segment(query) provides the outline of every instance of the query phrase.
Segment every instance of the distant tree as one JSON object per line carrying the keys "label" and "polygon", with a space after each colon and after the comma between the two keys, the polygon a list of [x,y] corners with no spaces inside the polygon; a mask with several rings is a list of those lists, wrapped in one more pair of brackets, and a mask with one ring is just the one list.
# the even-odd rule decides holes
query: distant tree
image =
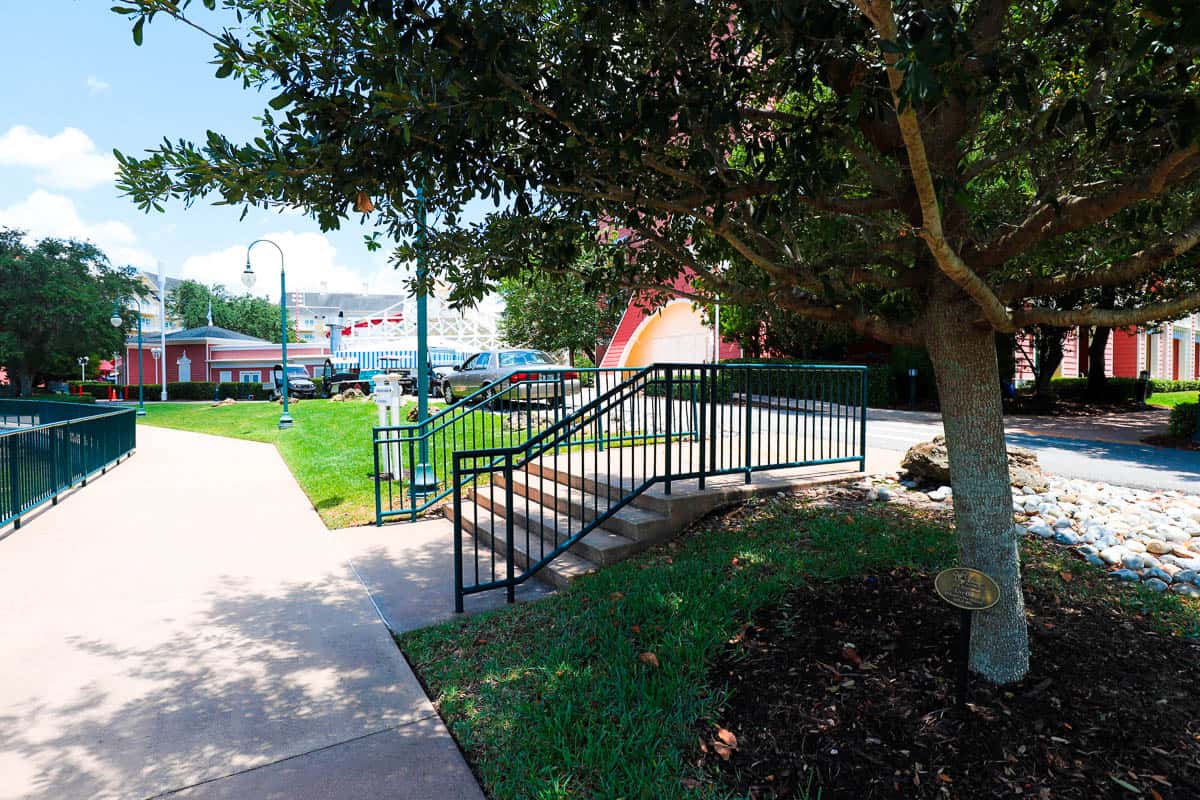
{"label": "distant tree", "polygon": [[754,357],[774,355],[803,359],[840,359],[846,356],[847,345],[862,338],[849,325],[819,322],[799,317],[785,310],[766,303],[747,303],[743,304],[722,304],[720,320],[722,336],[737,342],[747,355]]}
{"label": "distant tree", "polygon": [[604,293],[590,288],[575,275],[530,269],[500,283],[500,293],[506,304],[500,319],[500,332],[504,341],[513,346],[527,346],[549,351],[567,351],[573,365],[576,352],[583,352],[592,363],[597,363],[597,343],[611,336],[628,301],[629,292]]}
{"label": "distant tree", "polygon": [[115,300],[141,296],[146,292],[131,268],[113,268],[104,253],[90,243],[47,238],[29,246],[22,231],[0,229],[0,308],[3,312],[0,340],[0,364],[4,365],[24,396],[31,394],[34,386],[47,379],[77,376],[77,357],[87,355],[94,371],[100,360],[124,349],[124,332],[130,330],[136,317],[121,304],[126,323],[122,329],[114,328],[110,322]]}
{"label": "distant tree", "polygon": [[[184,280],[172,292],[168,301],[171,314],[181,320],[185,328],[206,326],[210,307],[214,325],[270,341],[279,341],[280,313],[278,304],[249,294],[233,296],[220,284],[209,286],[190,280]],[[288,342],[299,341],[294,320],[289,319]]]}

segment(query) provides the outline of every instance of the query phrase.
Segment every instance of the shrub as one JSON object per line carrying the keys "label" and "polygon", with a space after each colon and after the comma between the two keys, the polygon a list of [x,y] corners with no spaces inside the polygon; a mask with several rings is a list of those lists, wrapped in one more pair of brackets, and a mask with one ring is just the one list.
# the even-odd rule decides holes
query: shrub
{"label": "shrub", "polygon": [[[827,384],[814,377],[813,371],[801,370],[764,370],[744,376],[734,371],[727,371],[722,374],[721,385],[717,392],[717,400],[727,400],[734,393],[744,393],[748,379],[750,393],[782,397],[839,400],[838,392],[854,378],[844,377],[835,384],[831,395]],[[878,407],[890,405],[894,402],[895,386],[890,366],[885,364],[868,364],[867,369],[867,402],[869,406]],[[814,364],[786,358],[744,358],[722,361],[731,364],[738,363],[787,365],[804,363],[810,366],[847,366],[842,364]],[[851,395],[857,394],[856,390],[852,390]]]}
{"label": "shrub", "polygon": [[1191,391],[1200,391],[1200,381],[1196,380],[1183,381],[1175,380],[1151,379],[1149,382],[1149,393],[1154,394]]}
{"label": "shrub", "polygon": [[96,398],[89,394],[80,395],[60,394],[34,393],[30,399],[35,400],[55,402],[63,402],[87,404],[95,404]]}
{"label": "shrub", "polygon": [[1194,403],[1184,403],[1175,406],[1171,411],[1168,423],[1169,436],[1181,438],[1189,438],[1193,436],[1197,427],[1198,412],[1200,412],[1200,404]]}
{"label": "shrub", "polygon": [[[1109,377],[1106,382],[1103,395],[1096,399],[1100,402],[1113,403],[1124,403],[1139,399],[1140,386],[1138,380],[1131,378]],[[1057,398],[1076,401],[1085,399],[1087,391],[1087,378],[1056,378],[1051,380],[1051,391]]]}

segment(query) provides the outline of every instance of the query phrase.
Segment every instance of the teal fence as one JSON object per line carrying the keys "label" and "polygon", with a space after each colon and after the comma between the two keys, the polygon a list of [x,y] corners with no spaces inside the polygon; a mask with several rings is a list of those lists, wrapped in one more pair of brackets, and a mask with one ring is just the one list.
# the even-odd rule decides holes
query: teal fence
{"label": "teal fence", "polygon": [[73,403],[0,399],[0,527],[11,523],[19,529],[23,515],[48,502],[56,505],[60,494],[79,483],[86,485],[88,479],[131,453],[136,444],[135,409],[123,407],[101,407]]}

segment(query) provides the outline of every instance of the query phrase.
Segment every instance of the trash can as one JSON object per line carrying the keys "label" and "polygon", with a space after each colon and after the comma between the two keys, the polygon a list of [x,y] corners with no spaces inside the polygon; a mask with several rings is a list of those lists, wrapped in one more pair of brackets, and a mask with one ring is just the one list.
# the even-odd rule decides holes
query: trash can
{"label": "trash can", "polygon": [[1145,405],[1148,398],[1148,389],[1150,374],[1149,370],[1143,370],[1139,372],[1136,387],[1136,395],[1140,403]]}

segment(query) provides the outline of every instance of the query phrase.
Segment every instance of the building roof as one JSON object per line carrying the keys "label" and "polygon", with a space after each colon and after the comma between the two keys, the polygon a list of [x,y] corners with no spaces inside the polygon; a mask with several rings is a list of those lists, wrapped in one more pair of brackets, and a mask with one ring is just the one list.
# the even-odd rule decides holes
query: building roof
{"label": "building roof", "polygon": [[168,342],[184,340],[207,339],[222,339],[265,343],[266,340],[216,326],[202,326],[169,333],[165,337]]}

